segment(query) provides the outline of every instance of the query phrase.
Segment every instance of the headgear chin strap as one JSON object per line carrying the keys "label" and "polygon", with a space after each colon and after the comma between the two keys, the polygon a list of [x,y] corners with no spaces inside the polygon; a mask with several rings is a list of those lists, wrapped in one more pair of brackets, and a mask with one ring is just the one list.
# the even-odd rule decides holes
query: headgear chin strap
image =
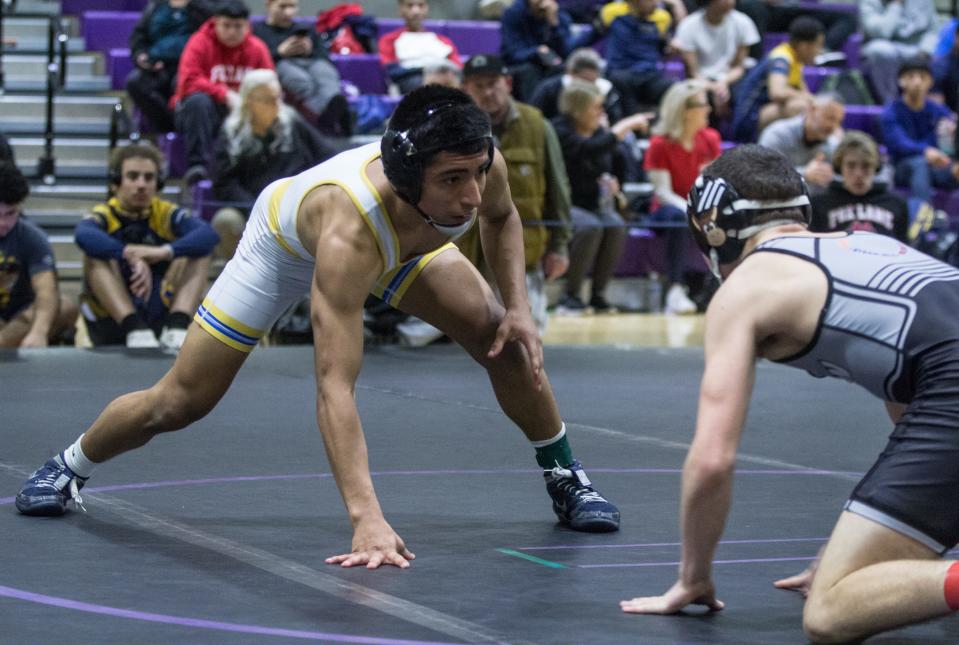
{"label": "headgear chin strap", "polygon": [[811,217],[811,205],[805,181],[802,182],[803,194],[787,200],[751,200],[741,198],[732,185],[722,178],[699,175],[689,193],[686,209],[691,229],[701,251],[709,260],[711,270],[720,280],[719,265],[735,263],[741,256],[747,239],[766,229],[796,222],[795,219],[783,218],[756,224],[752,223],[756,216],[764,212],[798,209],[802,214],[803,222],[809,224]]}

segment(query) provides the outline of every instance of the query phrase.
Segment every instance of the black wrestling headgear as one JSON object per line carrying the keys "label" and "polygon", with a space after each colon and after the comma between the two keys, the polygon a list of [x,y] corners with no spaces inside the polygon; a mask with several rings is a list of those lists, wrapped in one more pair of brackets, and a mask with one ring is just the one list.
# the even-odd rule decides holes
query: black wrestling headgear
{"label": "black wrestling headgear", "polygon": [[812,210],[806,183],[802,181],[803,193],[795,198],[780,200],[751,200],[741,198],[732,185],[722,178],[703,174],[697,178],[689,193],[687,204],[689,224],[698,247],[709,260],[714,274],[718,275],[718,265],[735,263],[741,256],[747,239],[762,230],[776,226],[799,221],[795,218],[785,217],[757,224],[752,224],[759,214],[798,208],[802,215],[802,222],[809,225]]}
{"label": "black wrestling headgear", "polygon": [[399,196],[415,207],[421,199],[424,169],[431,158],[438,152],[467,150],[485,145],[491,164],[494,151],[493,137],[488,116],[462,91],[434,85],[419,88],[410,93],[398,106],[381,141],[382,160],[385,174]]}

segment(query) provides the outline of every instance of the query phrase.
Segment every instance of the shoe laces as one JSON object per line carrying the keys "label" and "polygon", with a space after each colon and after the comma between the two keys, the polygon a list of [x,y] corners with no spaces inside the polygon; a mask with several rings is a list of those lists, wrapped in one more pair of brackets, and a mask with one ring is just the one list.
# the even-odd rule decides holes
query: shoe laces
{"label": "shoe laces", "polygon": [[86,512],[81,495],[80,496],[79,489],[78,478],[75,477],[70,480],[69,484],[70,500],[74,503],[75,507],[83,512]]}
{"label": "shoe laces", "polygon": [[592,486],[584,471],[580,469],[576,471],[558,465],[549,471],[551,474],[557,487],[565,492],[574,494],[578,499],[588,502],[607,502]]}

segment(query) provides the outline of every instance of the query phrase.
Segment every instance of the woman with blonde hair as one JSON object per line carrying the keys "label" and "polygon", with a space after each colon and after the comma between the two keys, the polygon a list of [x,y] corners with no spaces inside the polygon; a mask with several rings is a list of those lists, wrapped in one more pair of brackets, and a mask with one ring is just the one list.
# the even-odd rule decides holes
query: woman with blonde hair
{"label": "woman with blonde hair", "polygon": [[213,168],[213,193],[215,200],[229,204],[215,213],[212,223],[222,239],[217,251],[218,256],[228,258],[232,256],[244,228],[249,209],[262,189],[276,179],[294,175],[332,156],[335,152],[317,131],[281,100],[282,92],[276,72],[270,69],[256,69],[246,74],[239,88],[240,99],[224,122],[217,143]]}
{"label": "woman with blonde hair", "polygon": [[689,299],[683,278],[688,234],[686,219],[686,201],[690,189],[703,168],[720,155],[721,138],[718,132],[708,126],[710,110],[705,84],[697,79],[675,83],[664,95],[659,108],[660,120],[653,128],[653,134],[644,161],[644,167],[653,185],[659,207],[653,214],[653,219],[676,225],[666,229],[669,290],[666,295],[665,312],[677,314],[696,313],[696,305]]}
{"label": "woman with blonde hair", "polygon": [[562,91],[559,100],[559,114],[552,122],[559,139],[570,181],[572,202],[571,215],[574,233],[570,246],[570,262],[566,277],[565,293],[557,309],[558,313],[574,315],[588,311],[580,296],[582,284],[587,274],[592,274],[590,308],[597,313],[614,311],[605,298],[604,291],[619,260],[625,239],[624,219],[621,214],[626,211],[627,202],[619,186],[625,170],[619,143],[634,130],[645,131],[649,125],[645,115],[639,114],[624,118],[610,127],[603,107],[605,96],[596,84],[573,78]]}

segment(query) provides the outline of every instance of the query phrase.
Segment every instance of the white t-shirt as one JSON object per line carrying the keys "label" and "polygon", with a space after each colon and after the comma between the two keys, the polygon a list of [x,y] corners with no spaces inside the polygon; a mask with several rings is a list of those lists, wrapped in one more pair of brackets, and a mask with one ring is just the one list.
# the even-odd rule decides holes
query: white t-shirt
{"label": "white t-shirt", "polygon": [[679,23],[674,40],[679,49],[696,55],[699,63],[699,74],[715,81],[725,77],[739,47],[752,45],[759,42],[760,38],[757,28],[751,19],[740,11],[732,10],[719,25],[710,24],[705,18],[705,10],[701,9],[691,14]]}

